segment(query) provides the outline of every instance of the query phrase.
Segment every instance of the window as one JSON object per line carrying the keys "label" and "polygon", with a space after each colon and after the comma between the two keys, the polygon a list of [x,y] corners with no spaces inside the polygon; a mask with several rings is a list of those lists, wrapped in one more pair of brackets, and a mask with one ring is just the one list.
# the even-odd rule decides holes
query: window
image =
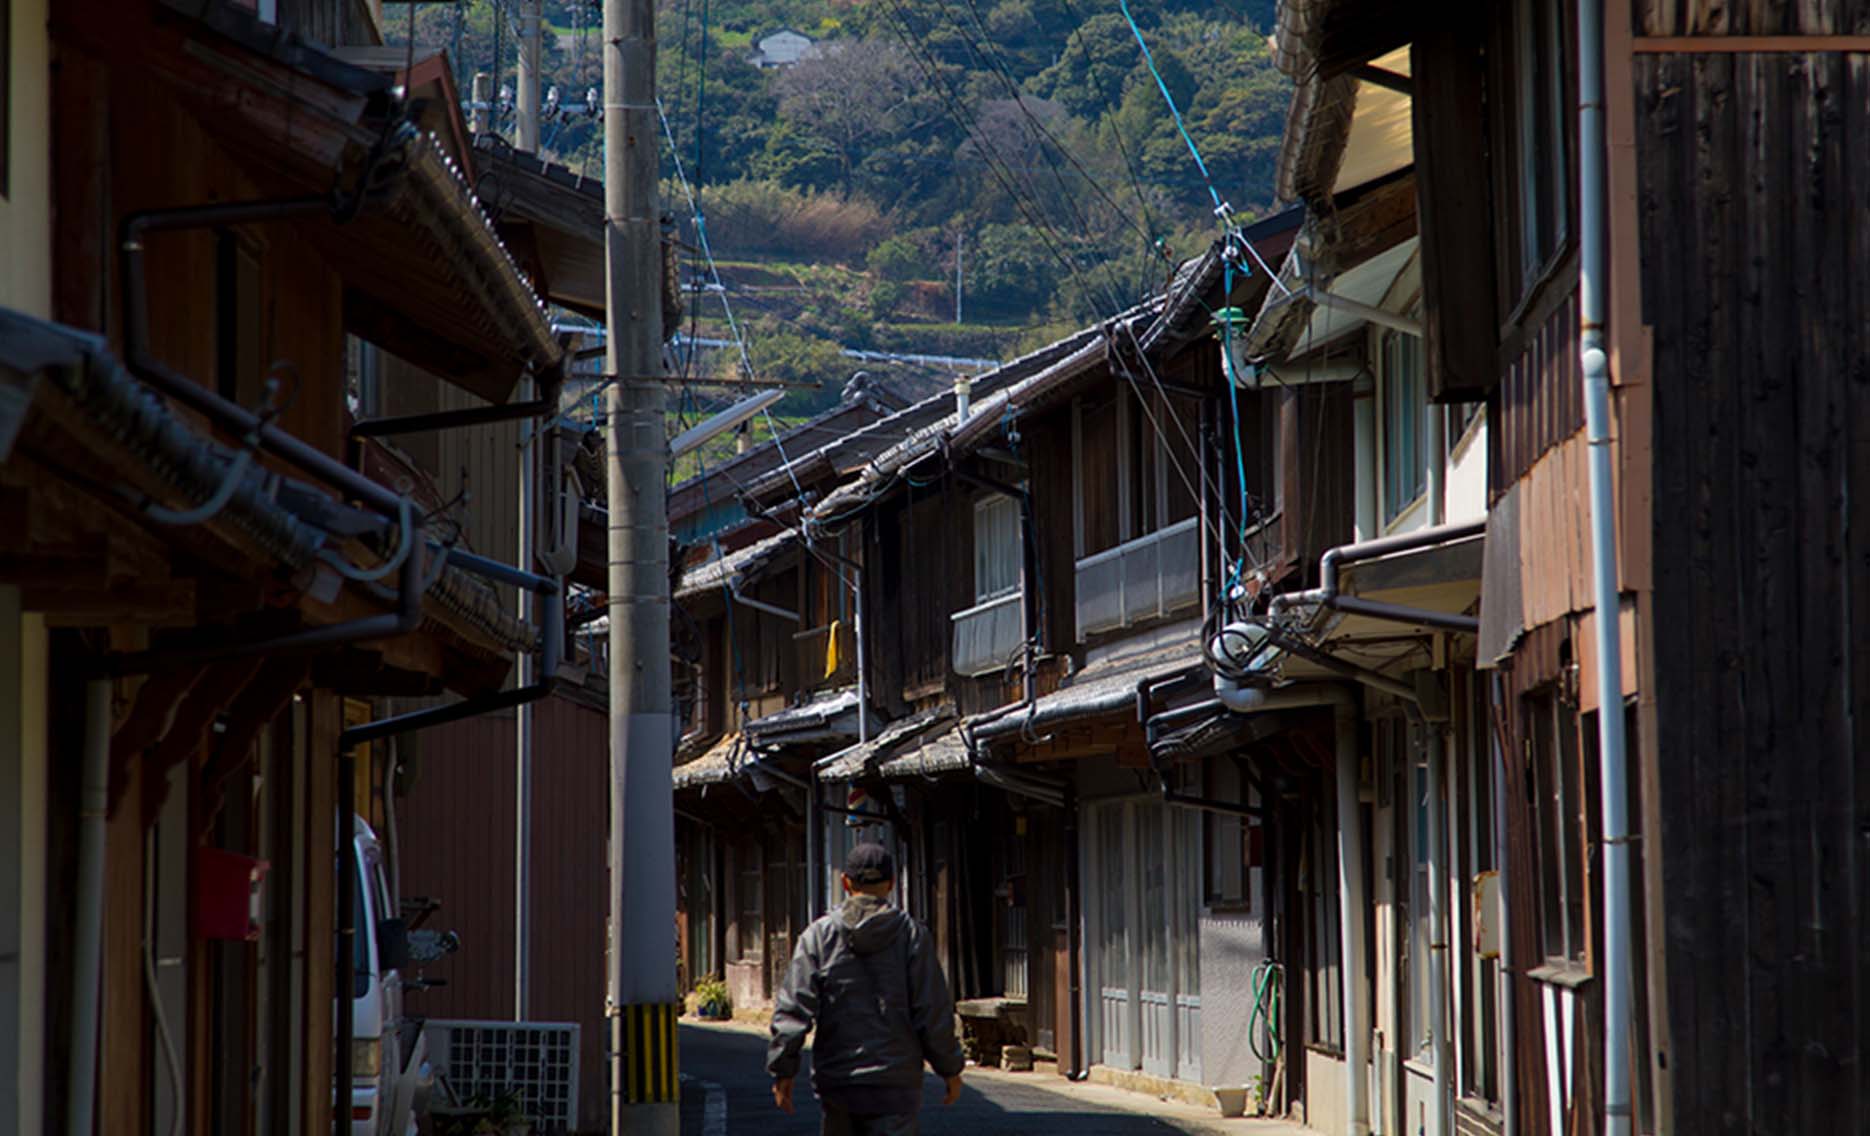
{"label": "window", "polygon": [[1402,332],[1386,332],[1382,342],[1383,457],[1385,522],[1393,521],[1423,493],[1426,481],[1422,431],[1427,404],[1423,378],[1423,347],[1419,337]]}
{"label": "window", "polygon": [[736,871],[735,888],[736,911],[735,930],[737,957],[741,960],[757,960],[763,957],[763,876],[759,843],[752,839],[741,842],[734,850]]}
{"label": "window", "polygon": [[[217,234],[215,283],[216,383],[221,396],[250,409],[257,409],[263,395],[266,364],[263,357],[262,285],[257,249],[236,234],[224,231]],[[347,384],[355,415],[366,418],[380,413],[377,396],[378,357],[375,347],[355,337],[346,336]]]}
{"label": "window", "polygon": [[1125,385],[1106,398],[1083,398],[1074,408],[1074,458],[1076,465],[1075,537],[1079,559],[1151,534],[1196,515],[1196,492],[1201,475],[1193,444],[1200,412],[1192,400],[1156,392],[1139,393]]}
{"label": "window", "polygon": [[1019,592],[1021,580],[1022,552],[1019,505],[1010,497],[995,495],[976,502],[974,510],[974,562],[975,602],[982,603]]}
{"label": "window", "polygon": [[1342,1004],[1340,910],[1337,879],[1335,822],[1326,812],[1333,797],[1326,782],[1314,796],[1314,811],[1306,830],[1298,875],[1298,885],[1304,908],[1312,964],[1307,1002],[1309,1042],[1335,1052],[1341,1052],[1344,1044]]}
{"label": "window", "polygon": [[1526,742],[1538,824],[1538,849],[1543,942],[1546,958],[1554,964],[1582,964],[1586,954],[1586,911],[1588,891],[1585,869],[1585,827],[1590,803],[1584,797],[1580,735],[1575,709],[1548,690],[1526,699]]}
{"label": "window", "polygon": [[[1261,829],[1246,817],[1210,811],[1202,813],[1204,861],[1204,900],[1210,907],[1235,912],[1251,911],[1253,889],[1250,869],[1257,867]],[[1218,758],[1207,763],[1204,773],[1205,778],[1204,795],[1219,801],[1253,803],[1237,758]]]}
{"label": "window", "polygon": [[[1454,911],[1466,997],[1461,1023],[1462,1049],[1460,1090],[1464,1095],[1490,1102],[1499,1102],[1498,959],[1482,957],[1474,948],[1475,935],[1473,897],[1479,876],[1496,868],[1494,804],[1496,747],[1486,680],[1474,672],[1467,672],[1465,739],[1467,744],[1459,762],[1460,788],[1452,795],[1458,804],[1459,871],[1462,885],[1457,894],[1470,898],[1468,903],[1458,903]],[[1498,927],[1498,913],[1490,910],[1483,917]]]}
{"label": "window", "polygon": [[1509,130],[1514,142],[1510,156],[1516,165],[1506,183],[1512,187],[1512,209],[1517,218],[1517,239],[1506,242],[1517,262],[1505,278],[1514,299],[1523,298],[1561,252],[1569,235],[1570,185],[1570,100],[1567,80],[1570,21],[1564,0],[1514,0],[1509,20],[1511,38],[1507,51],[1511,73],[1501,87],[1509,93]]}
{"label": "window", "polygon": [[1428,768],[1418,754],[1408,764],[1411,847],[1411,869],[1407,949],[1408,953],[1408,1037],[1413,1040],[1413,1050],[1404,1050],[1420,1061],[1432,1063],[1434,1057],[1430,1034],[1432,974],[1434,964],[1430,863],[1437,834],[1430,826],[1434,811],[1430,797],[1430,780]]}

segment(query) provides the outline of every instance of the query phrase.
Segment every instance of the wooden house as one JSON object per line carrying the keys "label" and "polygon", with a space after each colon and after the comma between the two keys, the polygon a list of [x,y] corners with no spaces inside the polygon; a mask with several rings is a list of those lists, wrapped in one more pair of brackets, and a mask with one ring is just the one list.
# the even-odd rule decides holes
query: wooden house
{"label": "wooden house", "polygon": [[[1405,1085],[1389,1093],[1377,1068],[1368,1114],[1339,1113],[1343,1131],[1474,1130],[1521,1132],[1831,1131],[1863,1122],[1852,1064],[1863,1008],[1852,995],[1802,1002],[1796,990],[1847,990],[1853,963],[1831,946],[1862,937],[1855,916],[1826,902],[1854,884],[1852,676],[1861,641],[1846,603],[1855,581],[1847,506],[1867,468],[1847,441],[1859,309],[1845,262],[1864,175],[1848,147],[1866,47],[1844,8],[1712,10],[1605,3],[1595,23],[1566,1],[1416,10],[1325,0],[1284,6],[1281,51],[1297,83],[1282,186],[1328,219],[1349,171],[1407,159],[1415,181],[1423,384],[1435,404],[1485,403],[1487,524],[1475,664],[1493,722],[1492,807],[1481,749],[1445,776],[1449,907],[1459,916],[1491,825],[1500,893],[1483,892],[1500,928],[1497,993],[1486,997],[1484,955],[1453,953],[1439,971],[1451,1002],[1453,1063],[1424,1100],[1423,1062],[1402,1055]],[[1601,331],[1609,378],[1606,439],[1590,440],[1580,338]],[[1627,781],[1605,780],[1606,713],[1627,723]],[[1799,926],[1767,916],[1795,894],[1839,916]],[[1592,517],[1592,453],[1610,457],[1610,515]],[[1581,312],[1584,275],[1600,247],[1602,321]],[[1594,596],[1593,545],[1615,542],[1608,602]],[[1627,903],[1606,905],[1618,861],[1628,862]],[[1605,995],[1617,985],[1634,993],[1626,1016]],[[1627,833],[1613,833],[1609,801],[1630,817]],[[1621,683],[1603,680],[1605,656],[1620,660]],[[1601,75],[1602,99],[1578,86]],[[1619,646],[1599,650],[1614,621]],[[1580,127],[1602,113],[1602,136]]]}
{"label": "wooden house", "polygon": [[248,6],[227,3],[15,5],[11,58],[5,151],[8,260],[0,319],[0,379],[9,395],[0,487],[18,537],[0,562],[3,681],[11,791],[0,826],[8,949],[0,974],[8,1130],[189,1131],[324,1133],[353,1086],[347,1000],[332,994],[358,967],[339,937],[357,936],[334,841],[356,810],[375,814],[386,766],[370,699],[461,694],[471,710],[500,689],[514,660],[558,636],[515,621],[488,579],[563,593],[554,582],[471,552],[429,522],[447,513],[433,486],[349,437],[355,369],[365,342],[493,403],[506,402],[522,374],[554,377],[564,360],[539,300],[473,198],[460,139],[429,128],[391,74],[346,62],[336,49],[380,41],[369,6],[336,3]]}

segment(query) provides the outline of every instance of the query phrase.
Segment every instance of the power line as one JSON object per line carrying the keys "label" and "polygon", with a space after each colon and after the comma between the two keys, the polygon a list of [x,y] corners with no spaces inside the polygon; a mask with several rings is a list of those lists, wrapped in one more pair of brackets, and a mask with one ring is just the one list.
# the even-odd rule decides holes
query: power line
{"label": "power line", "polygon": [[[987,139],[951,82],[943,74],[919,35],[913,34],[911,26],[896,0],[885,0],[885,5],[892,22],[910,53],[931,83],[939,85],[945,93],[949,115],[989,159],[989,170],[1049,251],[1090,295],[1094,294],[1076,261],[1063,251],[1064,239],[1045,219],[1036,205],[1036,194],[1031,195],[1031,202],[1014,187],[996,150]],[[1124,309],[1122,303],[1113,295],[1114,315]]]}
{"label": "power line", "polygon": [[[1142,238],[1145,254],[1155,251],[1154,235],[1128,215],[1098,180],[1085,167],[1076,156],[1027,106],[1024,96],[1005,63],[1003,57],[996,48],[977,0],[965,0],[984,39],[987,58],[1012,96],[1018,108],[1038,132],[1062,154],[1089,186],[1110,208],[1115,217],[1134,231]],[[1066,187],[1056,164],[1046,152],[1046,157],[1060,181],[1061,191]],[[1136,185],[1138,201],[1148,222],[1147,204],[1142,199],[1140,185]],[[1067,194],[1068,203],[1074,205]],[[963,32],[964,38],[972,39]],[[942,6],[947,9],[945,0]]]}

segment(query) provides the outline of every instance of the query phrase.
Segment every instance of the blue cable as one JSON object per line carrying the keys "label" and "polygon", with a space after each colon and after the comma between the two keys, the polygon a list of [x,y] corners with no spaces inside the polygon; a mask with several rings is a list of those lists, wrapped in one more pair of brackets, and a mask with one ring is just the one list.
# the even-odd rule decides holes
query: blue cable
{"label": "blue cable", "polygon": [[[1249,496],[1244,465],[1244,451],[1238,402],[1238,377],[1235,371],[1232,352],[1233,324],[1231,320],[1223,320],[1224,359],[1236,457],[1237,474],[1240,496],[1241,524],[1240,537],[1243,544],[1249,521]],[[1233,260],[1229,258],[1225,261],[1223,298],[1231,296],[1234,274]],[[1245,547],[1233,568],[1226,589],[1230,592],[1239,579],[1245,560]]]}
{"label": "blue cable", "polygon": [[1225,216],[1227,208],[1214,186],[1207,167],[1197,145],[1188,131],[1174,99],[1154,62],[1153,57],[1140,29],[1129,9],[1126,0],[1119,0],[1121,12],[1141,49],[1148,68],[1168,106],[1178,131],[1199,168],[1218,215]]}

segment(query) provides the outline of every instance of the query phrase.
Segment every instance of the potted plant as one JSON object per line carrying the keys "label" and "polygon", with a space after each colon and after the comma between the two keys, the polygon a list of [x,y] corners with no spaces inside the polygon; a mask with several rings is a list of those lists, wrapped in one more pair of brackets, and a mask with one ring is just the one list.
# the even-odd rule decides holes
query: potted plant
{"label": "potted plant", "polygon": [[508,1092],[487,1103],[486,1111],[474,1131],[474,1136],[528,1136],[532,1131],[532,1127],[525,1113],[520,1095],[516,1092]]}
{"label": "potted plant", "polygon": [[732,1016],[731,998],[726,984],[718,978],[704,978],[697,982],[694,991],[697,1016],[710,1020],[726,1020]]}

